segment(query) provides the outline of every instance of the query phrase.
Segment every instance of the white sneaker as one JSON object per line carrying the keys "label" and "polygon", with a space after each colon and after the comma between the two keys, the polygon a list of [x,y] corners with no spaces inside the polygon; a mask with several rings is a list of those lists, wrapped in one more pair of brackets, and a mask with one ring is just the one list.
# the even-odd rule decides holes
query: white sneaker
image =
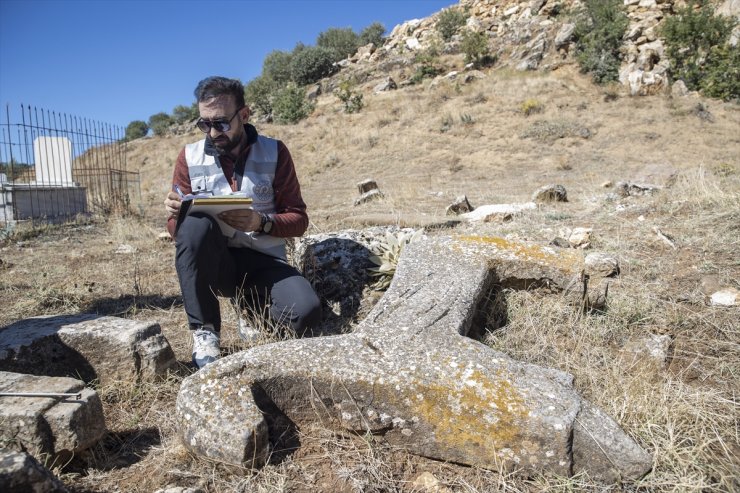
{"label": "white sneaker", "polygon": [[250,324],[248,323],[246,319],[240,317],[238,321],[237,327],[237,331],[241,339],[247,342],[252,343],[258,341],[261,337],[261,332]]}
{"label": "white sneaker", "polygon": [[220,357],[220,338],[218,334],[213,331],[206,328],[201,328],[193,331],[193,342],[192,361],[199,369],[211,363]]}

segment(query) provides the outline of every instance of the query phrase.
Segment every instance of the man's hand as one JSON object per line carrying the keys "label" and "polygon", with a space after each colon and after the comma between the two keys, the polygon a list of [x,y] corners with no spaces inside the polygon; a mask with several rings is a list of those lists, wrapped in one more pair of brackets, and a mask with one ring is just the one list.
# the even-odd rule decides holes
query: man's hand
{"label": "man's hand", "polygon": [[170,191],[167,196],[164,202],[165,207],[168,214],[168,218],[177,217],[181,206],[181,199],[178,193]]}
{"label": "man's hand", "polygon": [[219,219],[223,220],[225,223],[239,231],[246,232],[254,232],[259,230],[261,226],[261,217],[259,213],[251,209],[236,209],[225,211],[219,214]]}

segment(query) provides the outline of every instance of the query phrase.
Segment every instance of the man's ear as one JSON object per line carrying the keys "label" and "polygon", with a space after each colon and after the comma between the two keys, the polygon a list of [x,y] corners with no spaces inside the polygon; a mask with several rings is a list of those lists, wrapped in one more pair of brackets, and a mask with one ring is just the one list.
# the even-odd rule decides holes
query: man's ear
{"label": "man's ear", "polygon": [[251,113],[249,106],[245,105],[239,112],[240,112],[240,116],[243,122],[247,123],[250,117]]}

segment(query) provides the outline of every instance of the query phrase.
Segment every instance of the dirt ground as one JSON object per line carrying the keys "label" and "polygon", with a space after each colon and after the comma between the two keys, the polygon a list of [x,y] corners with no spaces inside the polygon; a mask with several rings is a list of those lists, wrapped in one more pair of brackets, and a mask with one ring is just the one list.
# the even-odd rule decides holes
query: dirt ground
{"label": "dirt ground", "polygon": [[[284,140],[292,152],[311,219],[309,234],[380,225],[427,226],[427,234],[493,234],[547,245],[567,228],[586,227],[594,230],[589,250],[617,255],[622,270],[612,287],[606,312],[581,316],[556,297],[520,291],[505,292],[506,318],[482,328],[483,342],[518,359],[573,373],[579,392],[613,416],[654,458],[653,471],[640,482],[603,486],[584,476],[565,478],[544,474],[530,477],[432,461],[392,448],[371,436],[355,436],[315,426],[299,429],[299,449],[279,454],[261,471],[236,471],[192,457],[179,442],[172,417],[180,379],[191,373],[189,340],[175,271],[173,243],[158,237],[164,225],[163,198],[169,188],[173,163],[182,144],[199,139],[199,134],[143,139],[129,144],[128,167],[142,172],[141,198],[131,215],[82,219],[72,225],[43,227],[6,236],[0,249],[0,326],[35,315],[90,312],[158,322],[181,363],[180,371],[161,383],[101,387],[109,433],[99,445],[69,464],[52,467],[74,491],[152,492],[166,486],[198,487],[206,491],[366,492],[383,491],[739,491],[740,449],[738,442],[740,351],[739,307],[712,306],[707,297],[720,288],[740,288],[740,105],[692,96],[629,97],[616,87],[599,88],[569,67],[546,74],[493,70],[470,85],[411,86],[377,96],[363,86],[365,106],[359,114],[345,115],[336,96],[323,95],[312,117],[292,127],[257,123],[259,132]],[[526,202],[540,185],[563,184],[569,202],[546,205],[508,221],[433,228],[454,198],[464,193],[473,205]],[[651,335],[667,335],[671,340],[666,362],[645,365],[630,348]],[[249,349],[234,333],[235,316],[224,303],[224,352]],[[355,207],[358,181],[374,178],[385,198]],[[623,197],[615,192],[617,181],[658,185],[656,193]],[[527,115],[521,110],[528,99],[541,103],[542,112]],[[379,298],[368,290],[362,314]],[[279,340],[282,335],[273,333],[260,344]],[[359,320],[343,320],[347,331]]]}

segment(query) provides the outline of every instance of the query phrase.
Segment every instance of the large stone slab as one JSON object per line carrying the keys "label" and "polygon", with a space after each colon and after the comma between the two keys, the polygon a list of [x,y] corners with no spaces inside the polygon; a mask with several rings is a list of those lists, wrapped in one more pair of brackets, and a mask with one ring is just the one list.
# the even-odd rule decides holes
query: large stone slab
{"label": "large stone slab", "polygon": [[53,474],[32,456],[24,452],[18,452],[0,448],[0,491],[7,493],[66,493],[68,489]]}
{"label": "large stone slab", "polygon": [[41,394],[56,393],[79,394],[79,398],[58,396],[41,397],[29,396],[0,396],[0,440],[7,448],[27,451],[38,457],[57,458],[62,461],[66,460],[74,454],[91,447],[102,437],[106,430],[101,401],[94,390],[86,387],[83,381],[65,377],[51,377],[27,375],[0,371],[0,394],[11,393]]}
{"label": "large stone slab", "polygon": [[62,376],[74,376],[88,381],[97,380],[102,384],[118,381],[135,381],[165,374],[177,364],[174,353],[157,323],[138,321],[107,316],[85,315],[75,315],[36,317],[22,320],[0,329],[0,370],[39,375]]}
{"label": "large stone slab", "polygon": [[584,293],[583,258],[581,252],[558,250],[491,237],[441,237],[407,245],[388,292],[352,334],[288,341],[258,347],[224,358],[184,380],[177,401],[177,417],[185,445],[196,454],[233,464],[261,465],[269,454],[270,425],[263,412],[269,406],[283,413],[298,426],[311,420],[353,431],[370,432],[412,452],[432,458],[499,469],[521,468],[526,471],[549,471],[567,476],[580,469],[605,480],[640,477],[650,469],[650,457],[608,417],[584,400],[574,391],[570,374],[519,362],[466,336],[487,293],[494,286],[547,289],[577,296]]}

